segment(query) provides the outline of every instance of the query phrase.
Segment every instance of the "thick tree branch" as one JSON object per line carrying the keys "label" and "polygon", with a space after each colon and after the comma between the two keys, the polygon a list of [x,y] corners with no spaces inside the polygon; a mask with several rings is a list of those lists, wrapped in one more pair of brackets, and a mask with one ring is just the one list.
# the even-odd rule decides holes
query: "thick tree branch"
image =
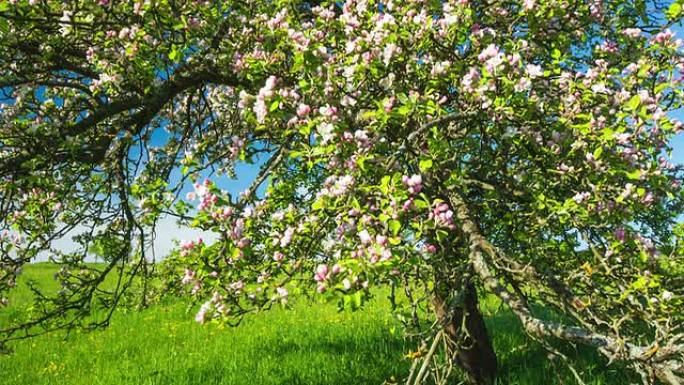
{"label": "thick tree branch", "polygon": [[553,337],[566,341],[579,343],[595,347],[611,360],[622,361],[629,363],[637,369],[651,372],[662,381],[671,385],[676,385],[684,381],[684,345],[676,343],[670,344],[664,349],[660,347],[657,342],[650,346],[641,346],[598,333],[582,328],[544,320],[535,317],[519,296],[508,288],[496,275],[489,259],[499,259],[499,251],[483,237],[480,231],[479,227],[471,217],[467,206],[461,197],[456,193],[451,193],[449,197],[452,206],[461,225],[461,229],[470,246],[470,253],[469,258],[474,270],[481,278],[486,288],[499,297],[513,312],[521,322],[526,332],[532,336],[544,338]]}

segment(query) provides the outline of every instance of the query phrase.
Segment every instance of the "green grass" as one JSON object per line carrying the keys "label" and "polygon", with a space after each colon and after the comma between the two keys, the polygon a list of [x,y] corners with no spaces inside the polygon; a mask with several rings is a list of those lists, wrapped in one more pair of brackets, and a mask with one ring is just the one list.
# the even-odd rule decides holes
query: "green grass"
{"label": "green grass", "polygon": [[[337,313],[335,307],[300,302],[290,311],[277,309],[249,318],[237,328],[224,328],[214,325],[200,326],[193,321],[193,313],[188,313],[186,304],[180,301],[138,312],[120,310],[115,313],[111,328],[90,333],[57,333],[14,343],[15,354],[0,357],[0,384],[34,385],[49,384],[115,384],[119,385],[176,384],[190,385],[225,384],[246,385],[289,384],[380,384],[392,377],[401,378],[406,375],[411,363],[403,356],[415,346],[404,342],[400,334],[391,332],[396,325],[390,314],[387,302],[378,297],[361,311]],[[498,309],[493,300],[485,308],[489,328],[498,352],[501,368],[499,384],[575,384],[567,369],[552,364],[542,348],[522,335],[519,325],[509,312]],[[577,360],[587,384],[626,384],[632,382],[619,367],[608,367],[589,350],[568,350],[569,354]],[[0,311],[0,324],[20,314],[31,295],[23,283],[10,298],[15,305]],[[28,268],[22,279],[35,279],[51,285],[54,268],[43,265],[33,265]]]}

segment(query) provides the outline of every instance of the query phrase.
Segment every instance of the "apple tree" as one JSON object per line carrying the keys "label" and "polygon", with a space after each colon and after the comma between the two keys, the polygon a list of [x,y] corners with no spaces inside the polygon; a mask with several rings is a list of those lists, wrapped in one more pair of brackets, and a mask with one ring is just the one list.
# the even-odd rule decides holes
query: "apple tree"
{"label": "apple tree", "polygon": [[[301,296],[355,310],[380,287],[390,287],[396,315],[429,346],[410,372],[407,383],[420,384],[457,363],[471,384],[491,384],[496,377],[497,359],[478,302],[485,296],[495,296],[517,317],[523,330],[571,367],[563,345],[580,344],[593,347],[609,361],[630,367],[646,383],[680,384],[684,378],[684,283],[683,168],[671,163],[669,142],[683,127],[672,115],[681,107],[684,63],[680,41],[672,31],[682,18],[682,1],[636,0],[443,0],[374,1],[220,0],[11,0],[0,3],[0,282],[0,295],[4,306],[23,266],[45,255],[59,267],[57,292],[34,287],[36,299],[30,316],[0,327],[2,343],[62,328],[106,326],[114,307],[132,301],[147,306],[161,290],[192,296],[199,305],[195,320],[237,325],[244,317]],[[151,252],[159,220],[171,216],[216,238],[184,240],[162,264]],[[250,188],[235,197],[220,187],[220,181],[235,175],[235,166],[246,162],[261,168]],[[56,240],[72,236],[77,250],[59,250]],[[104,259],[104,266],[85,263],[89,254]],[[110,309],[99,318],[87,317],[94,308]],[[445,367],[431,366],[439,354],[448,358]],[[117,276],[114,286],[104,284],[108,275]]]}

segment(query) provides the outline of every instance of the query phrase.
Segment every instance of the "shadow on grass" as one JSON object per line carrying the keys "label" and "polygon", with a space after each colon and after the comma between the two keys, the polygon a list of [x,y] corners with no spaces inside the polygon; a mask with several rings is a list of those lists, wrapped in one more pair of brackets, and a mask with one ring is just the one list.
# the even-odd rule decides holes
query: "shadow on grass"
{"label": "shadow on grass", "polygon": [[[133,382],[148,384],[179,384],[198,385],[259,384],[268,385],[283,384],[319,385],[342,384],[380,384],[392,377],[403,378],[407,373],[410,362],[402,358],[404,345],[403,338],[383,333],[373,333],[357,340],[349,341],[348,336],[338,335],[324,340],[286,338],[288,339],[270,338],[264,340],[262,346],[254,346],[226,355],[224,361],[213,361],[187,367],[153,373],[145,380],[130,378]],[[320,329],[312,332],[318,334]]]}

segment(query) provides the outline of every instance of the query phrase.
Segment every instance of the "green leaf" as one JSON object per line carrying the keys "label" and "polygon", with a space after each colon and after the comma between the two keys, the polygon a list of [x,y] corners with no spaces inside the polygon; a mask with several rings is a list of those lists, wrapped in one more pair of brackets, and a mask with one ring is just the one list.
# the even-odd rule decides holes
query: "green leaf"
{"label": "green leaf", "polygon": [[647,64],[643,64],[645,65],[642,65],[637,75],[639,78],[643,78],[649,76],[649,72],[651,69],[651,65]]}
{"label": "green leaf", "polygon": [[394,236],[398,235],[401,229],[401,222],[400,222],[396,220],[393,220],[389,221],[389,228],[391,232]]}
{"label": "green leaf", "polygon": [[182,59],[182,55],[183,57],[182,51],[177,47],[179,46],[174,45],[168,55],[169,60],[173,61],[174,62],[180,62]]}
{"label": "green leaf", "polygon": [[682,11],[682,5],[681,1],[676,1],[671,4],[666,13],[668,19],[672,20],[677,18],[681,15]]}
{"label": "green leaf", "polygon": [[626,104],[627,109],[631,111],[635,111],[638,107],[640,105],[641,99],[640,101],[640,97],[637,93],[637,95],[632,96]]}
{"label": "green leaf", "polygon": [[362,305],[362,297],[363,293],[361,291],[357,291],[353,296],[353,300],[352,309],[357,309],[361,307]]}
{"label": "green leaf", "polygon": [[403,105],[396,110],[396,113],[402,116],[405,116],[409,114],[410,112],[410,107],[405,105]]}
{"label": "green leaf", "polygon": [[413,203],[414,203],[415,207],[419,209],[424,209],[429,207],[429,205],[425,200],[421,199],[415,199]]}
{"label": "green leaf", "polygon": [[380,187],[380,191],[385,195],[389,194],[389,189],[391,178],[388,174],[381,179]]}
{"label": "green leaf", "polygon": [[433,165],[433,163],[432,159],[424,159],[419,162],[419,170],[420,168],[421,172],[425,172],[431,169]]}
{"label": "green leaf", "polygon": [[670,84],[666,83],[662,83],[655,87],[654,92],[655,95],[660,95],[664,90],[670,86]]}
{"label": "green leaf", "polygon": [[627,173],[626,175],[628,179],[635,180],[639,180],[641,176],[641,170],[637,169]]}
{"label": "green leaf", "polygon": [[305,126],[301,126],[299,130],[299,133],[305,136],[307,136],[310,134],[311,130],[311,126],[309,125],[303,125]]}
{"label": "green leaf", "polygon": [[603,147],[599,147],[595,149],[593,153],[594,159],[598,160],[601,156],[604,150]]}
{"label": "green leaf", "polygon": [[320,210],[324,208],[325,207],[325,203],[323,199],[318,199],[311,205],[312,210]]}

